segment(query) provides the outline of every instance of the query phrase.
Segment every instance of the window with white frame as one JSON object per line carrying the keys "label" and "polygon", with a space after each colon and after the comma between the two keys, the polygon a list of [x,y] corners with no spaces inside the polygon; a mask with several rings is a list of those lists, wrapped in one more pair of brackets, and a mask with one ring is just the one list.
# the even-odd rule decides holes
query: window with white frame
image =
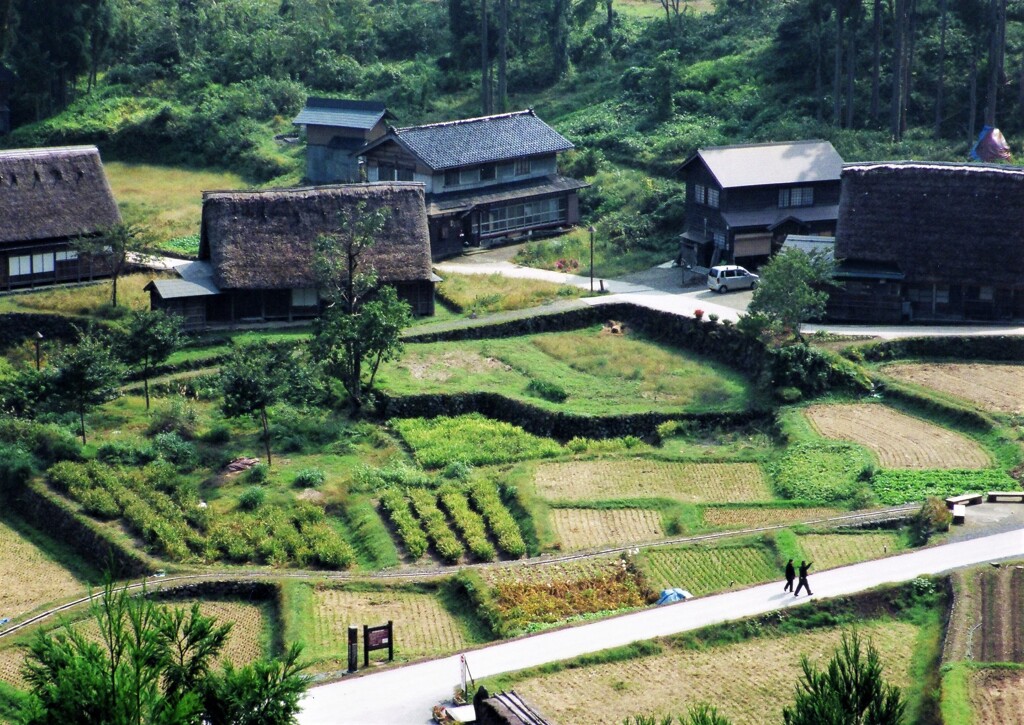
{"label": "window with white frame", "polygon": [[51,251],[47,253],[37,254],[32,255],[32,264],[33,274],[50,273],[54,271],[54,255]]}
{"label": "window with white frame", "polygon": [[712,187],[708,187],[707,192],[707,204],[714,208],[719,208],[719,189]]}
{"label": "window with white frame", "polygon": [[315,307],[318,303],[318,297],[316,288],[298,288],[292,290],[292,307]]}
{"label": "window with white frame", "polygon": [[784,208],[810,206],[814,204],[813,187],[796,187],[794,188],[779,189],[779,208]]}
{"label": "window with white frame", "polygon": [[9,272],[9,276],[15,276],[30,275],[32,271],[31,264],[32,260],[31,255],[23,255],[21,256],[13,256],[8,259]]}
{"label": "window with white frame", "polygon": [[74,261],[78,259],[78,252],[73,250],[68,250],[64,251],[59,251],[55,253],[55,262],[63,262]]}
{"label": "window with white frame", "polygon": [[566,197],[545,199],[499,207],[491,208],[481,220],[481,233],[486,234],[527,228],[549,224],[561,223],[567,220],[568,201]]}

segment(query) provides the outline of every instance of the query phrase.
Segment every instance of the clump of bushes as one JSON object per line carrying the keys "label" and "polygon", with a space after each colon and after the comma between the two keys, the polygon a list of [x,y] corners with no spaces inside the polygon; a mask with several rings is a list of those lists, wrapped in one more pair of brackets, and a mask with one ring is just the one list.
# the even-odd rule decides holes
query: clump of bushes
{"label": "clump of bushes", "polygon": [[177,430],[156,434],[153,444],[154,449],[160,457],[176,466],[180,469],[186,471],[194,469],[198,464],[198,452],[196,446],[190,441],[184,439]]}
{"label": "clump of bushes", "polygon": [[911,544],[916,546],[925,545],[933,534],[948,531],[952,520],[952,514],[943,500],[937,497],[928,497],[921,508],[912,518],[908,527]]}
{"label": "clump of bushes", "polygon": [[527,393],[552,402],[560,403],[565,401],[568,397],[568,393],[560,386],[556,383],[535,379],[531,379],[527,387]]}
{"label": "clump of bushes", "polygon": [[257,509],[262,506],[266,498],[266,491],[262,488],[258,486],[249,486],[239,497],[239,505],[242,509],[250,511]]}
{"label": "clump of bushes", "polygon": [[42,423],[5,416],[0,419],[0,443],[12,444],[33,455],[45,466],[63,460],[81,460],[81,447],[78,439],[65,429],[51,423]]}
{"label": "clump of bushes", "polygon": [[245,475],[245,479],[248,483],[255,484],[263,483],[267,480],[269,473],[269,467],[263,463],[258,463],[248,469]]}
{"label": "clump of bushes", "polygon": [[33,463],[31,455],[26,451],[18,446],[0,442],[0,490],[14,491],[24,485],[32,475]]}
{"label": "clump of bushes", "polygon": [[151,445],[135,440],[115,440],[102,443],[97,450],[97,458],[105,463],[132,466],[139,466],[147,464],[157,458],[157,453]]}
{"label": "clump of bushes", "polygon": [[192,440],[195,436],[196,429],[198,424],[198,414],[194,406],[189,402],[179,397],[173,399],[165,405],[157,407],[151,414],[151,418],[147,428],[147,435],[156,436],[162,433],[175,433],[184,440]]}
{"label": "clump of bushes", "polygon": [[407,552],[412,559],[419,559],[424,555],[428,547],[428,540],[421,527],[419,522],[412,513],[405,495],[402,491],[396,488],[386,488],[381,493],[379,499],[381,507],[395,528]]}
{"label": "clump of bushes", "polygon": [[200,436],[201,440],[206,443],[213,444],[220,444],[227,443],[231,438],[231,429],[226,423],[217,423],[212,426]]}
{"label": "clump of bushes", "polygon": [[316,487],[324,483],[325,479],[325,474],[322,469],[314,467],[301,469],[297,472],[293,480],[293,484],[298,487],[307,488],[311,488]]}

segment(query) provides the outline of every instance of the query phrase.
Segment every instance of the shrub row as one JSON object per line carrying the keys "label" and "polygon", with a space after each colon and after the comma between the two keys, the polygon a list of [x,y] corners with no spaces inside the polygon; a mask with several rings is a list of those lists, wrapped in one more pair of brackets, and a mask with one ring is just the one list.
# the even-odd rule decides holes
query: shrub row
{"label": "shrub row", "polygon": [[475,413],[521,427],[533,435],[564,441],[577,437],[599,440],[632,436],[655,442],[659,440],[658,427],[667,421],[687,420],[700,427],[734,428],[754,423],[761,424],[771,423],[774,415],[769,411],[756,410],[737,412],[678,414],[644,413],[615,416],[586,416],[546,410],[495,393],[483,392],[444,394],[429,394],[393,397],[378,391],[376,395],[379,415],[384,419],[431,418],[440,416],[453,417]]}
{"label": "shrub row", "polygon": [[396,488],[387,488],[380,492],[379,500],[382,508],[398,533],[409,556],[415,560],[423,556],[428,547],[428,539],[421,529],[420,524],[410,510],[407,499],[402,491]]}
{"label": "shrub row", "polygon": [[65,429],[53,424],[44,424],[12,417],[2,417],[0,421],[0,442],[15,445],[35,456],[40,463],[45,466],[61,460],[79,460],[81,456],[81,448],[77,439]]}
{"label": "shrub row", "polygon": [[959,360],[980,360],[1018,362],[1024,358],[1024,338],[1016,336],[996,336],[966,337],[937,336],[891,340],[867,346],[855,348],[855,352],[850,354],[863,356],[863,359],[874,362],[907,358],[951,358]]}
{"label": "shrub row", "polygon": [[516,558],[526,555],[526,546],[521,532],[517,523],[502,501],[496,486],[488,481],[479,481],[470,487],[470,497],[476,509],[480,512],[497,541],[498,548],[506,554]]}
{"label": "shrub row", "polygon": [[0,313],[0,327],[4,332],[0,344],[0,352],[17,346],[29,340],[35,340],[37,331],[44,336],[44,341],[58,341],[69,344],[77,342],[81,331],[87,330],[96,323],[85,320],[74,320],[64,315],[35,313]]}
{"label": "shrub row", "polygon": [[408,494],[412,505],[436,551],[447,564],[457,564],[464,552],[464,547],[450,529],[446,518],[437,505],[437,500],[434,493],[421,488],[409,489]]}
{"label": "shrub row", "polygon": [[472,510],[464,493],[454,485],[447,485],[438,490],[439,498],[441,504],[451,518],[473,556],[480,561],[492,561],[496,555],[494,547],[488,539],[485,525],[479,514]]}

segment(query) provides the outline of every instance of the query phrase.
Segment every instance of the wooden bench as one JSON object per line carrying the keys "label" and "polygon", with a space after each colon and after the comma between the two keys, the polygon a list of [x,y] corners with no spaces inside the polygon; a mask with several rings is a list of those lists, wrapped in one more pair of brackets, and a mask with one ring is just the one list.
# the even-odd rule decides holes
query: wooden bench
{"label": "wooden bench", "polygon": [[989,491],[987,497],[987,501],[991,503],[996,502],[1002,499],[1014,499],[1024,504],[1024,491]]}
{"label": "wooden bench", "polygon": [[966,504],[955,504],[952,508],[952,524],[957,525],[961,525],[965,523],[966,511]]}
{"label": "wooden bench", "polygon": [[961,495],[948,497],[945,500],[947,507],[951,510],[957,505],[973,505],[982,503],[983,497],[981,493],[970,493]]}

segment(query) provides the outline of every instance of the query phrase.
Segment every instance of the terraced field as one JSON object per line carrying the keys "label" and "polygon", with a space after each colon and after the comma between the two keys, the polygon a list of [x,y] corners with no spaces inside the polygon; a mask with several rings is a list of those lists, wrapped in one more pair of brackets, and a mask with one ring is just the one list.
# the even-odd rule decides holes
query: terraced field
{"label": "terraced field", "polygon": [[735,528],[753,528],[782,523],[813,521],[850,513],[843,509],[824,507],[804,508],[738,507],[721,507],[709,506],[703,509],[702,516],[705,525],[712,527]]}
{"label": "terraced field", "polygon": [[65,568],[52,560],[42,551],[23,537],[14,529],[0,521],[0,617],[15,619],[47,603],[85,594],[87,587]]}
{"label": "terraced field", "polygon": [[552,526],[563,550],[572,551],[610,544],[640,543],[664,537],[661,512],[644,509],[607,509],[603,510],[589,509],[558,508],[550,510]]}
{"label": "terraced field", "polygon": [[872,533],[827,534],[809,534],[800,536],[799,541],[808,561],[813,561],[815,570],[822,570],[882,557],[897,550],[901,545],[900,537],[891,531]]}
{"label": "terraced field", "polygon": [[944,661],[971,660],[979,662],[1011,662],[1024,663],[1024,565],[1015,565],[996,568],[989,567],[953,574],[956,596],[944,653]]}
{"label": "terraced field", "polygon": [[687,502],[751,502],[770,501],[773,497],[761,468],[754,463],[690,463],[637,459],[631,460],[603,460],[548,463],[539,466],[534,479],[538,494],[548,500],[563,501],[602,500],[625,498],[667,498]]}
{"label": "terraced field", "polygon": [[[842,635],[838,629],[815,631],[783,637],[759,639],[702,650],[669,650],[663,654],[627,661],[572,669],[515,682],[515,689],[555,722],[618,725],[635,713],[654,714],[684,713],[689,704],[704,701],[713,703],[736,725],[759,725],[766,722],[782,722],[781,707],[792,702],[794,687],[800,676],[800,654],[805,654],[819,665],[831,656]],[[883,661],[885,677],[898,686],[908,686],[911,656],[918,628],[903,622],[869,623],[860,626],[861,635],[872,640]]]}
{"label": "terraced field", "polygon": [[742,546],[713,548],[697,546],[674,548],[667,547],[649,550],[639,555],[638,564],[647,577],[651,587],[656,590],[672,587],[681,587],[698,596],[727,589],[732,585],[744,585],[764,582],[782,576],[766,550],[756,546]]}
{"label": "terraced field", "polygon": [[525,583],[568,582],[594,577],[613,572],[621,568],[621,559],[617,556],[596,557],[566,562],[557,562],[509,568],[485,568],[480,571],[482,577],[488,584],[513,580]]}
{"label": "terraced field", "polygon": [[883,467],[898,469],[980,469],[992,466],[991,457],[978,443],[960,434],[878,404],[844,404],[840,405],[814,405],[805,409],[805,415],[818,432],[824,437],[855,442],[872,450]]}
{"label": "terraced field", "polygon": [[[373,592],[357,592],[329,586],[321,586],[314,589],[313,621],[310,628],[311,641],[307,642],[306,655],[311,659],[333,658],[344,663],[348,626],[379,625],[391,619],[394,623],[395,659],[406,661],[430,655],[447,655],[464,648],[468,643],[458,623],[442,606],[436,597],[429,594],[399,590],[385,590]],[[326,662],[323,668],[330,669]]]}
{"label": "terraced field", "polygon": [[885,374],[902,381],[910,382],[970,401],[982,409],[999,412],[1015,414],[1024,413],[1024,398],[1019,394],[1024,388],[1024,365],[985,364],[979,363],[895,363],[881,368]]}
{"label": "terraced field", "polygon": [[974,725],[1007,725],[1020,722],[1024,716],[1024,670],[998,669],[979,669],[972,673],[970,679],[970,697],[974,718]]}

